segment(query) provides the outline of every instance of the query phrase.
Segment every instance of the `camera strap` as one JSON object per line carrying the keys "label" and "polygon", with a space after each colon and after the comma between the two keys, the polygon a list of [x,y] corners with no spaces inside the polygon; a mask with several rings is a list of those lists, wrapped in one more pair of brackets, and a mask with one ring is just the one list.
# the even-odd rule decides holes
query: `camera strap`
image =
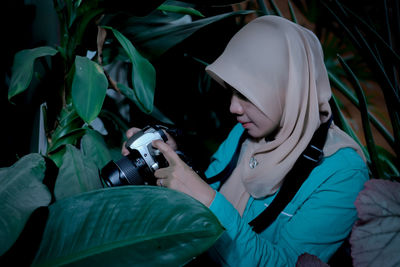
{"label": "camera strap", "polygon": [[[332,116],[328,121],[320,125],[320,126],[315,132],[311,140],[306,148],[302,153],[286,176],[276,196],[269,206],[254,219],[249,224],[254,232],[260,233],[268,227],[279,215],[293,198],[309,175],[314,168],[319,165],[323,157],[323,149],[327,136],[328,131],[333,119]],[[226,167],[218,174],[205,180],[210,184],[220,181],[219,190],[225,181],[229,178],[236,166],[240,152],[241,145],[248,136],[245,131],[240,138],[234,155]]]}
{"label": "camera strap", "polygon": [[221,172],[214,176],[206,179],[205,180],[208,184],[212,184],[219,181],[220,183],[219,188],[218,186],[218,191],[220,190],[222,186],[230,176],[235,168],[237,164],[242,144],[246,139],[248,136],[247,131],[244,131],[241,136],[238,142],[237,146],[233,155],[230,161],[227,165]]}

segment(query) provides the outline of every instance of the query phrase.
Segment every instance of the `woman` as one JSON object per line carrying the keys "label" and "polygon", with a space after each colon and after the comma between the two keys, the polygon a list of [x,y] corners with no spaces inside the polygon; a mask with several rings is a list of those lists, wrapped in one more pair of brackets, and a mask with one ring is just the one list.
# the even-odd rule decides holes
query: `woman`
{"label": "woman", "polygon": [[[240,152],[236,166],[224,183],[220,181],[210,186],[182,161],[168,144],[158,141],[153,142],[153,146],[159,149],[169,162],[169,167],[155,171],[158,185],[181,191],[195,198],[208,207],[218,218],[226,230],[209,252],[213,259],[222,265],[235,266],[294,266],[299,255],[306,253],[315,255],[324,261],[328,260],[349,234],[356,219],[356,210],[353,203],[368,178],[368,171],[359,148],[355,142],[337,127],[330,123],[331,111],[328,102],[331,92],[320,43],[312,32],[283,18],[274,16],[266,16],[255,19],[245,26],[233,37],[220,57],[205,69],[217,82],[233,91],[229,111],[237,117],[238,122],[213,157],[205,176],[210,177],[221,172],[230,161],[243,132],[247,133],[245,141],[238,146]],[[284,180],[297,161],[306,157],[317,162],[296,189],[283,189]],[[257,222],[262,226],[256,230],[252,221],[270,205],[280,190],[284,196],[288,192],[293,195],[266,227],[262,219]],[[321,148],[323,155],[322,160],[312,158],[304,154],[320,124],[327,127]],[[304,166],[297,166],[298,173],[290,172],[291,180],[296,182]]]}

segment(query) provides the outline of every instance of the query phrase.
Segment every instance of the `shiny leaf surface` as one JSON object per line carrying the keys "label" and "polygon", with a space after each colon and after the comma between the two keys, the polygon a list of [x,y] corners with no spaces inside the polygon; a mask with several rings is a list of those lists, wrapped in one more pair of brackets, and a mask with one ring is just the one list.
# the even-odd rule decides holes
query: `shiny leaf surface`
{"label": "shiny leaf surface", "polygon": [[[255,11],[244,10],[242,11],[232,12],[218,15],[201,19],[192,22],[176,24],[178,23],[169,23],[155,28],[151,19],[150,21],[143,20],[131,20],[132,25],[127,28],[126,33],[132,35],[132,39],[134,43],[141,47],[139,48],[154,59],[158,57],[193,34],[197,31],[213,23],[235,16],[250,14]],[[143,26],[147,24],[147,30],[145,26]]]}
{"label": "shiny leaf surface", "polygon": [[138,52],[131,42],[123,35],[118,31],[110,27],[103,27],[111,30],[121,45],[128,56],[132,64],[132,72],[131,79],[133,86],[133,92],[136,103],[141,110],[146,113],[151,113],[153,109],[154,93],[155,89],[156,77],[156,73],[154,68],[152,64]]}
{"label": "shiny leaf surface", "polygon": [[97,131],[92,130],[88,130],[81,140],[81,144],[80,146],[83,156],[89,160],[93,161],[96,165],[98,169],[102,168],[112,159],[111,155],[103,138]]}
{"label": "shiny leaf surface", "polygon": [[44,159],[40,154],[28,154],[22,158],[9,168],[0,168],[0,241],[0,255],[7,251],[17,239],[29,217],[35,209],[41,206],[47,206],[51,200],[51,195],[48,189],[42,182],[44,178],[46,167]]}
{"label": "shiny leaf surface", "polygon": [[84,158],[80,150],[71,145],[66,145],[66,150],[63,156],[63,162],[59,170],[55,186],[54,193],[57,200],[67,197],[79,194],[85,192],[100,188],[102,187],[99,176],[97,167],[91,159]]}
{"label": "shiny leaf surface", "polygon": [[181,266],[210,247],[222,233],[223,229],[217,219],[208,208],[192,198],[179,192],[164,188],[144,186],[123,186],[94,191],[58,201],[50,207],[50,214],[42,243],[35,260],[34,265],[43,266],[51,266],[67,264],[87,266]]}
{"label": "shiny leaf surface", "polygon": [[77,56],[75,60],[75,73],[72,85],[72,98],[73,104],[78,114],[85,122],[89,123],[98,116],[103,104],[106,95],[106,91],[108,86],[108,82],[103,70],[98,64],[85,57]]}
{"label": "shiny leaf surface", "polygon": [[38,47],[33,49],[29,49],[20,51],[15,55],[13,64],[12,69],[12,75],[9,88],[8,95],[9,100],[14,96],[21,93],[27,89],[32,79],[33,74],[34,70],[34,63],[37,58],[50,55],[51,56],[55,55],[58,51],[52,47],[44,46],[42,47]]}

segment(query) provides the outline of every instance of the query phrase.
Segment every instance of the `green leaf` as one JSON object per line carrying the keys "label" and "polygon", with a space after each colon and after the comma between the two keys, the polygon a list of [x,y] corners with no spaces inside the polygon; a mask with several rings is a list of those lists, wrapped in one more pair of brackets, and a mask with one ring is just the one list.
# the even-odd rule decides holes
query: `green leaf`
{"label": "green leaf", "polygon": [[158,10],[168,12],[172,12],[176,13],[192,15],[202,17],[204,17],[204,15],[199,11],[193,8],[188,7],[176,6],[172,5],[162,4],[156,9]]}
{"label": "green leaf", "polygon": [[139,108],[144,112],[148,114],[152,112],[153,108],[154,95],[156,79],[156,73],[154,68],[152,64],[138,52],[131,42],[123,35],[118,31],[110,27],[103,27],[111,30],[127,54],[132,64],[132,80],[134,97]]}
{"label": "green leaf", "polygon": [[71,107],[67,107],[62,110],[60,117],[59,124],[56,129],[52,135],[52,142],[56,142],[59,139],[70,133],[72,131],[81,128],[84,124],[83,120],[80,118],[75,109]]}
{"label": "green leaf", "polygon": [[269,0],[271,6],[273,11],[274,11],[277,16],[283,17],[283,16],[280,10],[276,4],[273,0]]}
{"label": "green leaf", "polygon": [[86,122],[89,123],[96,118],[101,110],[106,94],[108,83],[107,79],[101,66],[85,57],[76,56],[75,63],[75,73],[72,85],[72,101],[75,108],[80,117]]}
{"label": "green leaf", "polygon": [[98,189],[102,187],[97,167],[92,160],[86,158],[85,159],[80,150],[71,145],[66,145],[66,150],[63,157],[63,162],[59,170],[56,182],[54,191],[56,200],[60,200],[60,199],[96,189]]}
{"label": "green leaf", "polygon": [[38,154],[28,154],[22,158],[9,168],[0,168],[0,241],[0,255],[4,254],[12,245],[17,239],[24,227],[29,217],[35,209],[41,206],[47,206],[51,200],[51,195],[47,187],[42,183],[46,167],[44,158]]}
{"label": "green leaf", "polygon": [[376,177],[383,177],[383,173],[382,169],[378,160],[378,155],[372,132],[369,121],[368,112],[368,108],[366,99],[364,94],[363,89],[360,84],[359,81],[351,69],[343,59],[342,57],[338,56],[339,61],[346,72],[348,76],[351,83],[352,83],[357,95],[361,115],[363,130],[370,158],[371,158],[371,163],[370,167],[372,174]]}
{"label": "green leaf", "polygon": [[61,167],[62,163],[63,156],[65,152],[65,146],[50,154],[48,154],[48,156],[56,165],[59,169]]}
{"label": "green leaf", "polygon": [[15,56],[12,68],[12,75],[9,88],[8,95],[9,100],[14,96],[21,93],[27,89],[32,79],[34,68],[34,63],[37,58],[50,55],[50,56],[54,56],[58,51],[52,47],[45,46],[41,47],[19,51]]}
{"label": "green leaf", "polygon": [[[202,19],[196,20],[196,21],[184,24],[175,24],[169,23],[163,26],[154,27],[154,26],[151,20],[147,21],[138,19],[135,24],[135,20],[131,20],[132,25],[128,29],[127,33],[132,34],[132,40],[140,49],[153,58],[158,57],[196,32],[204,27],[227,18],[240,15],[245,15],[253,13],[255,11],[247,10],[239,11],[226,13]],[[143,27],[143,23],[148,26],[145,28]]]}
{"label": "green leaf", "polygon": [[102,169],[112,158],[111,155],[103,138],[97,131],[92,130],[88,130],[81,140],[81,151],[85,158],[89,159],[95,163],[98,169]]}
{"label": "green leaf", "polygon": [[[122,93],[123,94],[137,105],[141,104],[140,103],[137,99],[132,89],[123,84],[118,83],[118,87]],[[160,111],[157,107],[153,106],[153,109],[150,115],[155,118],[159,121],[168,124],[173,124],[173,122]]]}
{"label": "green leaf", "polygon": [[336,110],[337,110],[337,114],[335,114],[336,118],[334,119],[339,120],[339,124],[341,125],[342,130],[355,140],[360,147],[367,160],[368,163],[370,163],[370,157],[368,151],[361,142],[354,131],[344,115],[340,109],[338,99],[334,96],[336,95],[332,95],[333,103],[331,104],[335,105],[331,107]]}
{"label": "green leaf", "polygon": [[[349,87],[336,76],[333,72],[329,71],[328,72],[329,79],[333,86],[337,89],[353,104],[358,108],[360,108],[359,102],[357,98]],[[394,142],[394,138],[391,134],[389,130],[370,112],[368,110],[368,115],[369,119],[371,122],[377,129],[382,135],[392,148],[395,146]]]}
{"label": "green leaf", "polygon": [[59,201],[50,207],[50,214],[41,245],[33,265],[40,266],[56,266],[66,264],[72,264],[84,266],[182,266],[194,257],[208,249],[222,234],[223,228],[211,211],[199,202],[185,194],[165,188],[144,186],[125,186],[98,190]]}
{"label": "green leaf", "polygon": [[295,12],[290,0],[288,0],[288,5],[292,20],[294,23],[298,23],[295,13]]}
{"label": "green leaf", "polygon": [[55,140],[51,145],[48,150],[49,155],[50,154],[55,152],[63,146],[67,144],[71,144],[73,145],[77,144],[77,141],[85,134],[88,129],[86,128],[77,128],[79,129],[74,129],[70,131],[58,139]]}
{"label": "green leaf", "polygon": [[379,177],[382,178],[382,179],[395,176],[400,176],[400,172],[398,168],[396,166],[396,157],[389,152],[389,151],[384,148],[380,146],[377,146],[378,157],[382,167],[385,174],[384,177]]}

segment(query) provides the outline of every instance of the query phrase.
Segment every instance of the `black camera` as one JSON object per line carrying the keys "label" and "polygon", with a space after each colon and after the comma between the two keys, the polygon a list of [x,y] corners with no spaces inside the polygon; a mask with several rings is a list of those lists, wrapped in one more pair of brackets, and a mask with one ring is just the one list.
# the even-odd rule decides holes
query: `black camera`
{"label": "black camera", "polygon": [[154,173],[157,169],[168,166],[168,163],[160,151],[152,147],[152,140],[160,140],[167,141],[167,137],[161,128],[156,126],[147,126],[127,140],[126,147],[130,153],[129,155],[115,162],[111,161],[101,170],[100,175],[101,178],[107,186],[136,185],[155,185],[156,181]]}

